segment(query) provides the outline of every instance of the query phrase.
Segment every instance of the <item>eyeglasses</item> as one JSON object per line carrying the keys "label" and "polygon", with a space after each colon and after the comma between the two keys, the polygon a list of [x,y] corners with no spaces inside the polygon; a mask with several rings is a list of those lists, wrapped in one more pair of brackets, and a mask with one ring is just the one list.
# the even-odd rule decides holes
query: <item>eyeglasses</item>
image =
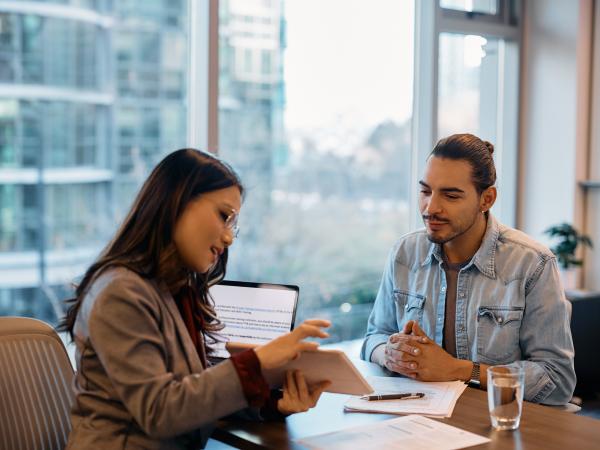
{"label": "eyeglasses", "polygon": [[239,214],[236,210],[232,209],[232,211],[227,217],[224,224],[226,228],[230,230],[234,238],[237,238],[239,233],[239,227],[238,222]]}

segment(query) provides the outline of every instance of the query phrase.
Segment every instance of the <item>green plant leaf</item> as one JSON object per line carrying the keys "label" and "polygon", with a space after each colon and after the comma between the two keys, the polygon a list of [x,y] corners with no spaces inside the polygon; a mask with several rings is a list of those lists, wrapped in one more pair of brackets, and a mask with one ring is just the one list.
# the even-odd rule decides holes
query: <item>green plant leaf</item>
{"label": "green plant leaf", "polygon": [[557,258],[558,263],[563,269],[567,269],[571,266],[581,266],[583,261],[574,257],[579,244],[592,248],[594,247],[590,236],[580,234],[570,223],[562,223],[550,227],[543,232],[552,238],[559,240],[551,249]]}

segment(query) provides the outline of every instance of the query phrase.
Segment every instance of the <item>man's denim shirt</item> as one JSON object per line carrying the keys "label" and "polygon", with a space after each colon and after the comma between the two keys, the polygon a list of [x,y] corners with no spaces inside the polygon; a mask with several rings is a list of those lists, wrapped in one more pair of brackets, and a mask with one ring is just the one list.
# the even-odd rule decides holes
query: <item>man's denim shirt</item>
{"label": "man's denim shirt", "polygon": [[[485,235],[480,247],[472,259],[459,273],[457,283],[456,310],[456,349],[458,358],[494,365],[522,360],[525,368],[525,400],[550,404],[565,404],[571,399],[576,381],[574,369],[574,351],[570,329],[571,304],[565,299],[554,255],[546,248],[521,232],[502,225],[490,213]],[[415,320],[438,345],[442,345],[447,280],[442,265],[441,246],[430,242],[424,229],[403,236],[392,249],[369,320],[366,338],[361,349],[361,358],[370,361],[373,350],[386,342],[389,336],[401,330],[407,321]]]}

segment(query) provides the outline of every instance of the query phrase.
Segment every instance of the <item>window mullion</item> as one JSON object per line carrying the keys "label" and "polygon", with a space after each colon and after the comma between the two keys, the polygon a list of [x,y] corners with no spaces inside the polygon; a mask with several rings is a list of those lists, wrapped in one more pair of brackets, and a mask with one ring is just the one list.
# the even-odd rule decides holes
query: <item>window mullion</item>
{"label": "window mullion", "polygon": [[200,0],[189,2],[189,32],[188,45],[189,63],[188,90],[187,94],[188,100],[188,140],[188,145],[205,150],[216,152],[218,145],[218,28],[218,0]]}
{"label": "window mullion", "polygon": [[419,180],[424,170],[426,158],[433,147],[437,133],[438,64],[439,29],[438,28],[439,10],[433,2],[416,1],[415,6],[415,31],[413,105],[412,140],[410,199],[409,217],[411,230],[421,226],[421,222],[417,207],[414,203],[418,197]]}

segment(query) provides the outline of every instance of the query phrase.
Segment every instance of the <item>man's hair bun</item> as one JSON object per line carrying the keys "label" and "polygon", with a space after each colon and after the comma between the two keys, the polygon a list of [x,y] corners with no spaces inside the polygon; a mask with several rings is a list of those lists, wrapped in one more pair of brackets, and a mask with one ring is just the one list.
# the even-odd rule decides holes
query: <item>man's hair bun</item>
{"label": "man's hair bun", "polygon": [[494,145],[491,143],[487,141],[483,141],[485,145],[490,153],[491,154],[495,153],[494,152]]}
{"label": "man's hair bun", "polygon": [[496,181],[496,172],[493,158],[494,146],[489,142],[483,140],[472,134],[465,133],[463,134],[456,134],[440,139],[432,151],[430,155],[441,158],[446,158],[454,160],[464,160],[468,161],[472,169],[472,179],[479,193],[481,193],[489,187],[494,185]]}

